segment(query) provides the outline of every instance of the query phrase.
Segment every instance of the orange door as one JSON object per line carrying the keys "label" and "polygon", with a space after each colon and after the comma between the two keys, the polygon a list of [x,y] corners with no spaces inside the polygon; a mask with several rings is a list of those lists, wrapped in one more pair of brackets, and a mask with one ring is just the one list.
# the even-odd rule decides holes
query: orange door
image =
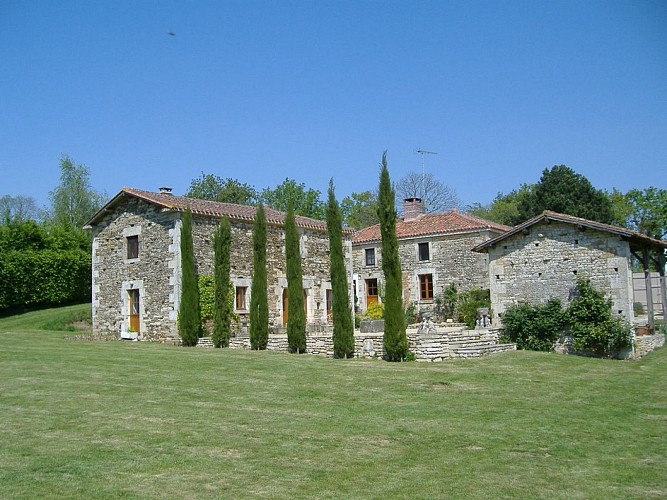
{"label": "orange door", "polygon": [[139,289],[132,289],[128,290],[129,300],[129,322],[131,330],[140,333],[140,304]]}
{"label": "orange door", "polygon": [[377,279],[366,279],[366,306],[367,308],[374,304],[378,304],[378,288]]}

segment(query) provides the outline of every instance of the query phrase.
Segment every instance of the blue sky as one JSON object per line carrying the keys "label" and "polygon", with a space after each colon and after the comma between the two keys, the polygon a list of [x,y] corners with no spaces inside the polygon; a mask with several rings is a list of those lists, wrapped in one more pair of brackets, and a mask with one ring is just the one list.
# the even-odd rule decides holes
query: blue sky
{"label": "blue sky", "polygon": [[422,167],[417,148],[439,153],[425,156],[425,170],[455,189],[464,203],[489,203],[499,191],[507,193],[524,182],[537,182],[543,169],[564,163],[585,176],[598,188],[667,187],[667,0],[600,1],[322,1],[23,1],[5,0],[0,3],[0,194],[33,196],[42,206],[59,180],[59,159],[63,153],[90,169],[92,187],[113,196],[123,185],[152,190],[167,184],[179,195],[203,172],[236,179],[259,188],[276,186],[287,176],[325,193],[329,178],[333,176],[338,198],[377,187],[380,156],[387,149],[392,181]]}

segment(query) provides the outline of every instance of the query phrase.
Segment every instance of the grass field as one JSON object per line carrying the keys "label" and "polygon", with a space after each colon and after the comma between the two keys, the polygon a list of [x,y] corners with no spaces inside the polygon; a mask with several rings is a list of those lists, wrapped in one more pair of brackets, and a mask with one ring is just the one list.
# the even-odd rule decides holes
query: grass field
{"label": "grass field", "polygon": [[199,498],[204,497],[337,498],[667,498],[667,349],[658,350],[639,361],[616,361],[520,351],[474,360],[458,360],[435,364],[395,363],[367,360],[334,360],[306,355],[176,347],[149,343],[67,341],[70,332],[42,330],[79,316],[85,305],[0,319],[0,497],[5,498],[51,497],[106,498]]}

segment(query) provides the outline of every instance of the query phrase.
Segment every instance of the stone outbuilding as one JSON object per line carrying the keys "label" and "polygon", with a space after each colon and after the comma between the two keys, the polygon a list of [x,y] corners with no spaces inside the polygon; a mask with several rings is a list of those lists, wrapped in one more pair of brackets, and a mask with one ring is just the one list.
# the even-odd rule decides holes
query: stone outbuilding
{"label": "stone outbuilding", "polygon": [[[509,227],[467,214],[461,213],[454,209],[448,212],[425,214],[422,199],[413,198],[404,200],[404,218],[396,222],[403,286],[403,301],[406,306],[410,303],[416,304],[418,310],[432,309],[436,299],[452,282],[460,292],[476,288],[488,288],[488,265],[486,255],[472,252],[472,248],[507,231]],[[374,225],[355,232],[352,239],[352,245],[356,306],[362,314],[371,305],[381,300],[383,281],[380,225]]]}
{"label": "stone outbuilding", "polygon": [[[572,298],[577,277],[589,278],[592,284],[612,299],[614,313],[624,317],[630,322],[634,321],[633,305],[634,299],[632,269],[633,255],[643,266],[650,281],[649,264],[652,260],[660,271],[662,306],[665,311],[665,252],[667,241],[661,241],[631,230],[549,211],[545,211],[508,231],[476,246],[473,251],[487,254],[489,261],[489,282],[492,306],[492,321],[495,326],[499,326],[503,312],[511,306],[521,302],[542,303],[554,297],[559,298],[566,305]],[[649,309],[649,324],[654,326],[653,310]]]}
{"label": "stone outbuilding", "polygon": [[[130,188],[124,188],[90,219],[87,225],[93,232],[92,255],[92,308],[93,330],[94,334],[116,334],[130,332],[141,340],[178,340],[176,322],[181,293],[181,257],[180,250],[181,216],[189,207],[193,215],[193,238],[197,275],[213,275],[213,234],[222,217],[229,218],[232,226],[232,247],[230,279],[234,287],[234,308],[243,323],[249,312],[253,267],[252,228],[257,207],[202,200],[173,195],[169,188],[161,188],[159,193]],[[330,322],[331,300],[328,235],[325,222],[298,216],[296,221],[300,236],[306,316],[309,330],[320,330]],[[267,261],[269,320],[273,332],[280,332],[287,319],[287,289],[284,228],[285,213],[265,207],[267,226]],[[343,236],[349,291],[352,298],[352,258],[351,231],[345,230]]]}

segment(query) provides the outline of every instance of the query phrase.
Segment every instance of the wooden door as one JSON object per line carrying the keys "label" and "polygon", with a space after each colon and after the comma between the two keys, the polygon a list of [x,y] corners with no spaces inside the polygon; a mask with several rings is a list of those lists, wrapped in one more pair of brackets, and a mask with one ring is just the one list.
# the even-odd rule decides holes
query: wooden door
{"label": "wooden door", "polygon": [[283,306],[282,314],[283,326],[287,326],[288,314],[288,292],[287,288],[283,288],[282,299],[282,308]]}
{"label": "wooden door", "polygon": [[138,289],[128,289],[129,303],[129,325],[131,330],[138,333],[140,332],[140,298]]}
{"label": "wooden door", "polygon": [[366,306],[367,308],[374,304],[378,304],[378,286],[377,279],[366,279]]}

